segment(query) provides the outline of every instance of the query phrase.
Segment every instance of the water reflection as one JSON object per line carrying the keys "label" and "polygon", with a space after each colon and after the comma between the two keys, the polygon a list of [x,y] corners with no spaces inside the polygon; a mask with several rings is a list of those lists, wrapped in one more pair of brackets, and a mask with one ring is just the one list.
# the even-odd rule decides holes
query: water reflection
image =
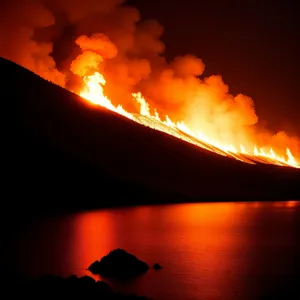
{"label": "water reflection", "polygon": [[107,253],[117,244],[116,235],[114,228],[113,220],[108,212],[101,212],[100,214],[96,212],[88,212],[90,213],[79,214],[74,217],[73,222],[73,232],[72,232],[74,244],[70,245],[71,247],[67,252],[72,256],[74,264],[81,266],[81,270],[85,270],[93,261],[98,260]]}
{"label": "water reflection", "polygon": [[[221,203],[217,205],[205,204],[193,204],[182,207],[176,206],[166,212],[174,219],[174,222],[179,222],[177,225],[183,233],[181,242],[177,247],[185,250],[180,252],[180,267],[177,274],[184,275],[186,284],[193,290],[193,294],[206,299],[217,299],[221,297],[224,299],[230,299],[233,295],[237,295],[238,291],[236,288],[239,277],[237,272],[233,270],[237,268],[243,268],[244,261],[239,261],[236,256],[242,237],[238,239],[236,229],[241,220],[243,205],[228,205],[228,203]],[[172,239],[176,241],[176,231]],[[201,282],[201,289],[198,288]],[[185,263],[187,259],[190,263]]]}
{"label": "water reflection", "polygon": [[114,248],[122,248],[134,254],[151,265],[158,262],[165,268],[158,272],[151,270],[128,286],[114,286],[126,292],[133,291],[150,296],[154,299],[194,299],[215,300],[240,299],[245,300],[266,298],[287,289],[291,289],[296,272],[296,257],[300,250],[296,240],[300,234],[298,225],[300,220],[300,203],[296,201],[270,203],[262,202],[244,203],[192,204],[149,206],[81,213],[66,217],[47,220],[30,229],[18,242],[21,249],[28,249],[18,253],[20,261],[29,260],[32,266],[22,264],[23,268],[35,269],[37,273],[50,272],[65,275],[73,274],[82,275],[92,275],[85,269],[94,261],[100,258]]}
{"label": "water reflection", "polygon": [[298,201],[287,201],[283,202],[276,202],[272,204],[277,207],[281,207],[282,209],[282,207],[293,208],[300,205],[300,202]]}

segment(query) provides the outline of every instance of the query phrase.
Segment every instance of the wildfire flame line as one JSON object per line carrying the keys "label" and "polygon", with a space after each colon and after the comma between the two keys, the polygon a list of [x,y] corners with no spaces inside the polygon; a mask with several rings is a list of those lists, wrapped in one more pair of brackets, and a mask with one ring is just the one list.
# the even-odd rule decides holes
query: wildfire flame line
{"label": "wildfire flame line", "polygon": [[150,111],[150,106],[143,96],[140,92],[131,94],[133,98],[140,106],[140,114],[128,113],[121,105],[114,106],[108,98],[104,94],[104,88],[106,81],[103,75],[96,71],[94,74],[83,77],[84,86],[79,93],[80,96],[93,103],[106,108],[138,123],[156,130],[161,131],[195,145],[218,154],[236,159],[246,163],[255,164],[257,163],[272,164],[280,166],[288,166],[296,168],[300,168],[300,164],[296,160],[289,148],[286,148],[286,157],[280,156],[271,148],[267,150],[256,145],[252,145],[252,149],[247,148],[241,143],[238,148],[231,144],[222,144],[208,137],[202,132],[194,133],[183,121],[173,122],[168,115],[166,115],[164,121],[159,115],[156,109],[154,109],[154,116]]}

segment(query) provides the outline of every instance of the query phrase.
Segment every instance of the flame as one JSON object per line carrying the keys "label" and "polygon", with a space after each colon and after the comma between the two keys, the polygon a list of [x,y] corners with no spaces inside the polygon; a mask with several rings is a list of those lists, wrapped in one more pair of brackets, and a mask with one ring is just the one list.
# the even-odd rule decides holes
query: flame
{"label": "flame", "polygon": [[88,76],[84,76],[83,78],[84,86],[80,92],[79,95],[94,104],[96,104],[122,115],[130,119],[134,120],[133,115],[128,112],[120,105],[116,107],[112,104],[110,100],[104,95],[104,91],[103,87],[106,83],[106,81],[103,75],[98,72],[96,72],[93,74]]}
{"label": "flame", "polygon": [[94,72],[92,75],[84,76],[83,81],[84,85],[79,94],[82,97],[94,104],[99,105],[105,108],[121,115],[138,123],[151,128],[168,134],[192,144],[218,154],[236,159],[247,163],[254,164],[259,163],[270,164],[300,168],[300,164],[296,160],[289,148],[286,148],[286,157],[278,155],[273,148],[266,149],[254,144],[251,149],[240,143],[239,149],[231,144],[222,144],[212,138],[207,136],[202,132],[195,133],[182,121],[174,122],[167,114],[163,120],[158,113],[156,108],[153,109],[153,114],[151,114],[151,109],[149,104],[140,92],[136,93],[132,93],[132,99],[140,105],[140,110],[139,114],[127,112],[121,105],[114,106],[109,98],[104,95],[104,88],[106,81],[103,75],[98,72]]}

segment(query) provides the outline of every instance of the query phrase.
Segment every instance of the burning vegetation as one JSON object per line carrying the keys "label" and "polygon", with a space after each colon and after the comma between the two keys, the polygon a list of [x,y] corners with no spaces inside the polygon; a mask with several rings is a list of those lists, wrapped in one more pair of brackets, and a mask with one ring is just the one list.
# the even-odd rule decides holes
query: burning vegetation
{"label": "burning vegetation", "polygon": [[255,111],[253,99],[241,94],[234,96],[229,93],[229,89],[220,76],[202,77],[205,67],[201,59],[190,55],[176,58],[169,63],[163,58],[164,46],[160,39],[163,32],[162,28],[156,21],[141,21],[139,13],[135,8],[122,5],[123,0],[70,0],[66,1],[51,0],[15,0],[7,4],[0,4],[1,17],[0,22],[0,55],[14,61],[38,74],[42,77],[78,94],[95,105],[99,105],[141,124],[166,133],[210,151],[248,163],[263,163],[300,168],[300,140],[283,132],[272,134],[257,127],[258,118]]}

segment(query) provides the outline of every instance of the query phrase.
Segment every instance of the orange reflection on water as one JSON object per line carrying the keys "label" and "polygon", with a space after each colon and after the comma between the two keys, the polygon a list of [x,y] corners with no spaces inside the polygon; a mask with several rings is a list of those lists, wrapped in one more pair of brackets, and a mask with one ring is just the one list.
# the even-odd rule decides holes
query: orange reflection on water
{"label": "orange reflection on water", "polygon": [[287,201],[286,204],[287,207],[293,207],[291,208],[298,206],[300,203],[299,201]]}
{"label": "orange reflection on water", "polygon": [[[166,213],[173,219],[177,221],[179,226],[186,233],[181,239],[179,247],[184,248],[184,252],[180,252],[182,262],[181,269],[177,272],[186,274],[187,281],[197,287],[201,281],[206,283],[201,286],[201,291],[198,297],[211,298],[217,298],[222,296],[222,299],[227,299],[227,296],[234,293],[227,290],[229,286],[235,286],[235,282],[238,282],[238,276],[233,270],[232,265],[232,261],[237,260],[237,253],[241,242],[243,242],[243,237],[239,236],[238,240],[235,230],[242,218],[245,207],[243,203],[231,204],[233,203],[219,203],[217,204],[196,204],[172,206]],[[168,243],[172,240],[176,242],[177,237],[175,232]],[[243,264],[244,262],[238,259],[237,264]],[[186,263],[186,260],[191,260],[193,263]],[[240,253],[241,257],[244,254]]]}
{"label": "orange reflection on water", "polygon": [[300,201],[296,201],[292,200],[294,201],[280,201],[272,203],[273,206],[279,208],[294,208],[300,205]]}
{"label": "orange reflection on water", "polygon": [[230,204],[226,203],[214,203],[216,204],[208,203],[201,203],[203,204],[195,203],[197,204],[178,205],[174,205],[167,211],[171,214],[178,220],[184,223],[201,223],[205,222],[208,225],[215,224],[213,225],[217,227],[221,225],[220,223],[226,223],[234,221],[234,215],[236,211],[240,209],[243,203],[239,203],[235,205]]}
{"label": "orange reflection on water", "polygon": [[139,223],[137,224],[144,223],[148,223],[148,225],[151,221],[152,215],[151,211],[152,212],[153,207],[149,206],[141,206],[137,208],[133,208],[131,211],[132,216],[135,221]]}
{"label": "orange reflection on water", "polygon": [[74,248],[70,251],[75,257],[76,264],[80,265],[83,272],[91,263],[105,255],[110,251],[115,243],[115,232],[113,229],[113,220],[108,212],[104,211],[99,212],[92,212],[82,213],[75,216],[74,223]]}

